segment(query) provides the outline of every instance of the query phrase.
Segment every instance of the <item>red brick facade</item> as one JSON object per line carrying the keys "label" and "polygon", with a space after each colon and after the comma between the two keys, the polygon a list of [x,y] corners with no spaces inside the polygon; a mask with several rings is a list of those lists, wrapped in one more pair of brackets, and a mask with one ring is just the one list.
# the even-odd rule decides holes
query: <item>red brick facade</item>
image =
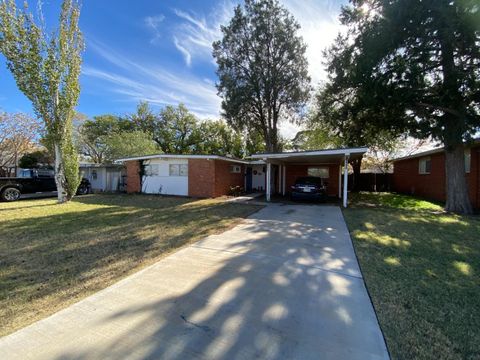
{"label": "red brick facade", "polygon": [[[188,182],[188,190],[189,196],[198,197],[216,197],[228,194],[231,186],[244,186],[245,167],[241,164],[220,160],[196,159],[189,159],[188,164],[189,171]],[[231,173],[231,167],[232,165],[240,166],[242,172],[238,173]]]}
{"label": "red brick facade", "polygon": [[215,160],[201,159],[188,159],[188,192],[189,196],[198,197],[213,197],[215,185]]}
{"label": "red brick facade", "polygon": [[338,196],[338,183],[339,165],[335,164],[324,164],[326,165],[318,164],[292,165],[286,164],[286,192],[288,193],[298,177],[308,176],[308,167],[329,167],[329,178],[325,181],[328,182],[327,189],[327,194],[331,196]]}
{"label": "red brick facade", "polygon": [[140,169],[140,162],[137,160],[134,160],[125,162],[127,179],[126,189],[127,193],[137,193],[141,192]]}
{"label": "red brick facade", "polygon": [[[216,197],[228,194],[231,187],[237,186],[244,187],[245,171],[245,167],[243,164],[233,163],[226,161],[219,160],[215,160],[215,184],[214,197]],[[231,173],[231,165],[240,166],[240,173]]]}
{"label": "red brick facade", "polygon": [[[396,192],[414,195],[442,202],[446,200],[445,161],[445,157],[444,153],[436,153],[427,156],[431,158],[431,169],[430,174],[419,174],[419,160],[423,157],[417,157],[394,162],[393,188]],[[480,146],[475,146],[470,149],[471,157],[470,172],[465,174],[469,190],[470,199],[474,207],[480,208]]]}

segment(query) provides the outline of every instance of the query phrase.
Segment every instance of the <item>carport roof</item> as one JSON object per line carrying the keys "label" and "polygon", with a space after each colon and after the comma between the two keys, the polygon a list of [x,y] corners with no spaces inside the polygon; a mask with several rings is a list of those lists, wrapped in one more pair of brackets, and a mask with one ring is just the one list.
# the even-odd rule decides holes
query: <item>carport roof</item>
{"label": "carport roof", "polygon": [[348,156],[350,160],[354,160],[363,156],[368,151],[368,147],[359,147],[357,148],[351,148],[329,149],[308,151],[273,153],[259,153],[251,156],[252,159],[260,159],[266,161],[278,161],[288,163],[340,163],[344,161],[345,156]]}

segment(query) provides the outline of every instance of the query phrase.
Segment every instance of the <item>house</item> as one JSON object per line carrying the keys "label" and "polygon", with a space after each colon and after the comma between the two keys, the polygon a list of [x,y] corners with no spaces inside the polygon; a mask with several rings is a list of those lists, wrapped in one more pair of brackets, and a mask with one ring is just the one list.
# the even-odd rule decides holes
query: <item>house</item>
{"label": "house", "polygon": [[117,160],[124,163],[126,168],[126,189],[128,193],[142,192],[143,193],[187,196],[198,197],[216,197],[228,194],[231,187],[236,186],[244,187],[245,167],[248,161],[215,155],[187,155],[159,154],[121,159]]}
{"label": "house", "polygon": [[125,164],[126,170],[126,190],[130,193],[143,193],[188,196],[197,197],[216,197],[228,194],[231,188],[237,186],[244,188],[247,192],[258,191],[265,191],[267,200],[274,194],[287,195],[298,177],[309,176],[321,176],[327,185],[328,195],[341,197],[345,207],[347,203],[348,162],[362,156],[368,148],[344,148],[312,151],[256,154],[249,160],[236,159],[231,157],[215,155],[188,155],[160,154],[127,158],[116,160]]}
{"label": "house", "polygon": [[80,163],[79,167],[81,176],[89,180],[91,185],[91,190],[94,192],[110,192],[123,191],[126,174],[125,169],[123,165],[113,164]]}
{"label": "house", "polygon": [[[441,202],[445,202],[446,198],[445,154],[443,149],[439,148],[404,157],[393,160],[394,167],[393,180],[393,190],[397,192],[414,195]],[[476,208],[480,208],[480,138],[465,149],[465,175],[467,182],[471,203]]]}

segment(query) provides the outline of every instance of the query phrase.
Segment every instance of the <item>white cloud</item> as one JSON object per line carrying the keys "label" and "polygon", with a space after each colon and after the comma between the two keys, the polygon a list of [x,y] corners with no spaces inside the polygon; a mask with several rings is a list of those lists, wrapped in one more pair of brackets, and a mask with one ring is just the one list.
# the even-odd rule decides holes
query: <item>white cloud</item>
{"label": "white cloud", "polygon": [[180,73],[176,71],[169,71],[156,65],[139,62],[113,50],[100,43],[91,40],[87,43],[96,53],[113,65],[113,70],[103,70],[86,65],[83,68],[83,75],[100,79],[115,86],[108,88],[117,93],[124,95],[134,101],[147,101],[153,104],[162,105],[183,103],[199,117],[212,117],[216,118],[219,116],[221,99],[217,96],[215,87],[205,81],[188,73]]}
{"label": "white cloud", "polygon": [[284,5],[298,21],[301,27],[300,33],[307,45],[307,57],[309,64],[309,72],[314,85],[321,81],[326,79],[326,74],[323,63],[324,61],[323,50],[333,43],[333,41],[341,29],[340,23],[338,19],[339,11],[339,3],[334,1],[328,0],[319,1],[317,0],[283,0]]}
{"label": "white cloud", "polygon": [[[175,45],[184,56],[187,63],[192,61],[192,57],[198,57],[198,59],[213,62],[212,53],[212,43],[221,38],[221,33],[220,26],[227,23],[232,16],[234,6],[232,2],[228,1],[223,1],[218,4],[213,11],[206,16],[203,14],[177,9],[173,11],[180,21],[174,30],[174,35],[173,37]],[[189,58],[184,55],[188,52]]]}
{"label": "white cloud", "polygon": [[184,47],[181,45],[177,38],[177,37],[174,36],[174,42],[175,46],[182,54],[184,56],[185,62],[187,66],[191,66],[191,61],[192,57],[190,52]]}
{"label": "white cloud", "polygon": [[147,28],[151,31],[153,36],[150,40],[150,43],[154,43],[161,38],[161,33],[159,27],[159,26],[163,21],[166,17],[162,14],[157,15],[153,16],[148,16],[144,18],[144,22]]}

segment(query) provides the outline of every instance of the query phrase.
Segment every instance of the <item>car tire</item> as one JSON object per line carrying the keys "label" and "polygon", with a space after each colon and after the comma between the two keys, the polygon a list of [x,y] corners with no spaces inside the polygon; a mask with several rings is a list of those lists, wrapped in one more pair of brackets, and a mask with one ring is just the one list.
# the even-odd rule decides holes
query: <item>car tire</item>
{"label": "car tire", "polygon": [[0,198],[2,201],[9,202],[15,201],[19,199],[21,195],[21,193],[19,189],[14,187],[7,187],[3,189],[0,195]]}
{"label": "car tire", "polygon": [[80,186],[77,190],[77,195],[85,195],[89,193],[89,188],[86,186]]}

